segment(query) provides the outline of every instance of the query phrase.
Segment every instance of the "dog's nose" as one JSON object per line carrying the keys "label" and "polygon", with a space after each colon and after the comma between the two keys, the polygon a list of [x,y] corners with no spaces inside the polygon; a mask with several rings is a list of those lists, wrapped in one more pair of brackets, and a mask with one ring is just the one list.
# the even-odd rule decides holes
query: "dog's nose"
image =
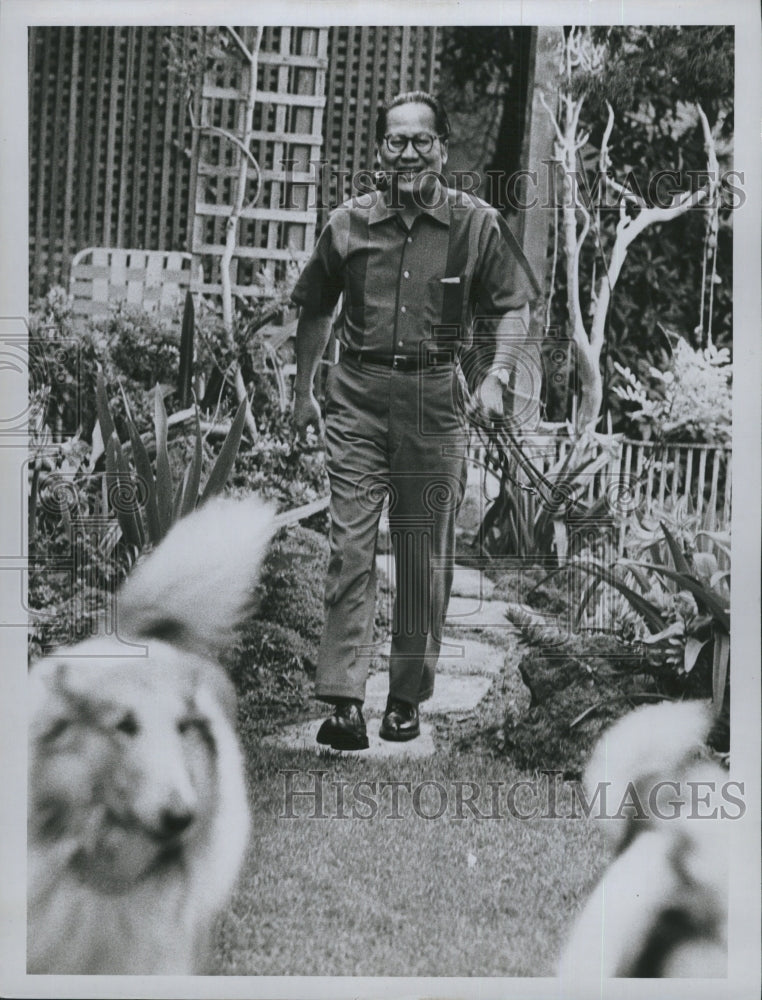
{"label": "dog's nose", "polygon": [[187,809],[183,810],[179,809],[165,808],[161,813],[159,819],[159,828],[161,836],[168,839],[180,835],[190,826],[194,819],[194,815],[192,811]]}

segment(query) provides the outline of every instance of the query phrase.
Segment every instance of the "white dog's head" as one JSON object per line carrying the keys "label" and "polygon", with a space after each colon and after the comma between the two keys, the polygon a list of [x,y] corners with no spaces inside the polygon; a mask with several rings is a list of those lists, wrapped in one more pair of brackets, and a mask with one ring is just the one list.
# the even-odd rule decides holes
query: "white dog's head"
{"label": "white dog's head", "polygon": [[707,756],[705,742],[713,723],[709,703],[692,701],[680,703],[667,702],[637,709],[615,723],[600,739],[585,770],[584,785],[590,801],[598,788],[607,788],[607,815],[599,819],[614,856],[576,920],[562,957],[559,975],[569,996],[587,997],[607,977],[643,978],[720,977],[727,975],[728,821],[722,818],[698,818],[694,788],[709,788],[718,795],[727,776],[721,767]]}
{"label": "white dog's head", "polygon": [[117,635],[93,638],[36,663],[30,674],[29,843],[54,850],[81,881],[104,893],[120,893],[141,879],[187,860],[187,854],[207,843],[231,774],[219,774],[221,756],[233,770],[240,769],[234,744],[235,700],[233,688],[217,661],[249,606],[257,572],[272,533],[272,512],[257,500],[212,502],[179,522],[155,551],[141,562],[117,595]]}

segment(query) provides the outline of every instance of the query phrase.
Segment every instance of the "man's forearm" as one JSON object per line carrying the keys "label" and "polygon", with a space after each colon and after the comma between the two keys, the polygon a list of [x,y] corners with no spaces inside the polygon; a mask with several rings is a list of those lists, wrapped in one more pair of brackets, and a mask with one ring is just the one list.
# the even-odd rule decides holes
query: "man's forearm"
{"label": "man's forearm", "polygon": [[525,305],[504,315],[496,328],[494,366],[509,372],[508,382],[501,378],[505,388],[510,388],[509,399],[504,402],[504,415],[512,418],[520,426],[527,430],[535,427],[540,417],[540,401],[542,381],[542,362],[538,343],[529,341],[529,306]]}
{"label": "man's forearm", "polygon": [[332,314],[311,312],[302,308],[297,325],[296,338],[296,361],[297,369],[295,389],[297,393],[310,392],[313,386],[316,371],[329,341],[332,323]]}
{"label": "man's forearm", "polygon": [[529,328],[529,305],[525,304],[517,309],[507,312],[497,323],[495,334],[496,345],[493,363],[495,367],[503,367],[513,370],[528,338]]}

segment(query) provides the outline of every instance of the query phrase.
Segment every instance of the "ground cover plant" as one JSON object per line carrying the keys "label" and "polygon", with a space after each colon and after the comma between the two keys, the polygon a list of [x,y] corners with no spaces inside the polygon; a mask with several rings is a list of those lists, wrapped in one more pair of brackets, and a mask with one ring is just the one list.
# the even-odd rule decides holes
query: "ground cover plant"
{"label": "ground cover plant", "polygon": [[[360,976],[552,976],[571,918],[594,884],[603,863],[602,846],[592,819],[519,819],[506,814],[494,819],[456,818],[456,782],[474,782],[482,789],[481,812],[488,812],[489,782],[511,783],[532,777],[507,761],[478,754],[441,754],[428,761],[396,760],[380,762],[347,755],[319,758],[315,754],[258,746],[248,746],[250,799],[256,822],[247,871],[217,933],[217,971],[222,974]],[[425,819],[411,808],[412,795],[400,790],[399,819],[386,818],[391,812],[389,787],[377,792],[378,812],[373,818],[311,818],[312,800],[294,800],[295,818],[286,818],[285,781],[294,780],[296,789],[313,789],[310,772],[324,770],[325,812],[336,814],[334,782],[409,782],[412,789],[424,782],[438,782],[447,791],[448,812],[437,819]],[[441,800],[435,789],[432,798],[422,793],[418,812],[435,813]],[[519,799],[519,811],[528,811],[528,804]],[[297,770],[292,780],[280,773]]]}

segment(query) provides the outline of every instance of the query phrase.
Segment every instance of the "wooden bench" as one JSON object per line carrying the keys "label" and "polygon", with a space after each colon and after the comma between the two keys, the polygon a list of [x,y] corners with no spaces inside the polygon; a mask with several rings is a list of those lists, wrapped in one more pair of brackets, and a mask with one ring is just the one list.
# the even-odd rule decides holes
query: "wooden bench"
{"label": "wooden bench", "polygon": [[135,249],[90,247],[78,252],[71,262],[70,291],[73,297],[74,315],[86,317],[106,315],[113,303],[124,302],[149,310],[171,314],[181,307],[186,291],[191,285],[192,264],[191,254],[185,252]]}

